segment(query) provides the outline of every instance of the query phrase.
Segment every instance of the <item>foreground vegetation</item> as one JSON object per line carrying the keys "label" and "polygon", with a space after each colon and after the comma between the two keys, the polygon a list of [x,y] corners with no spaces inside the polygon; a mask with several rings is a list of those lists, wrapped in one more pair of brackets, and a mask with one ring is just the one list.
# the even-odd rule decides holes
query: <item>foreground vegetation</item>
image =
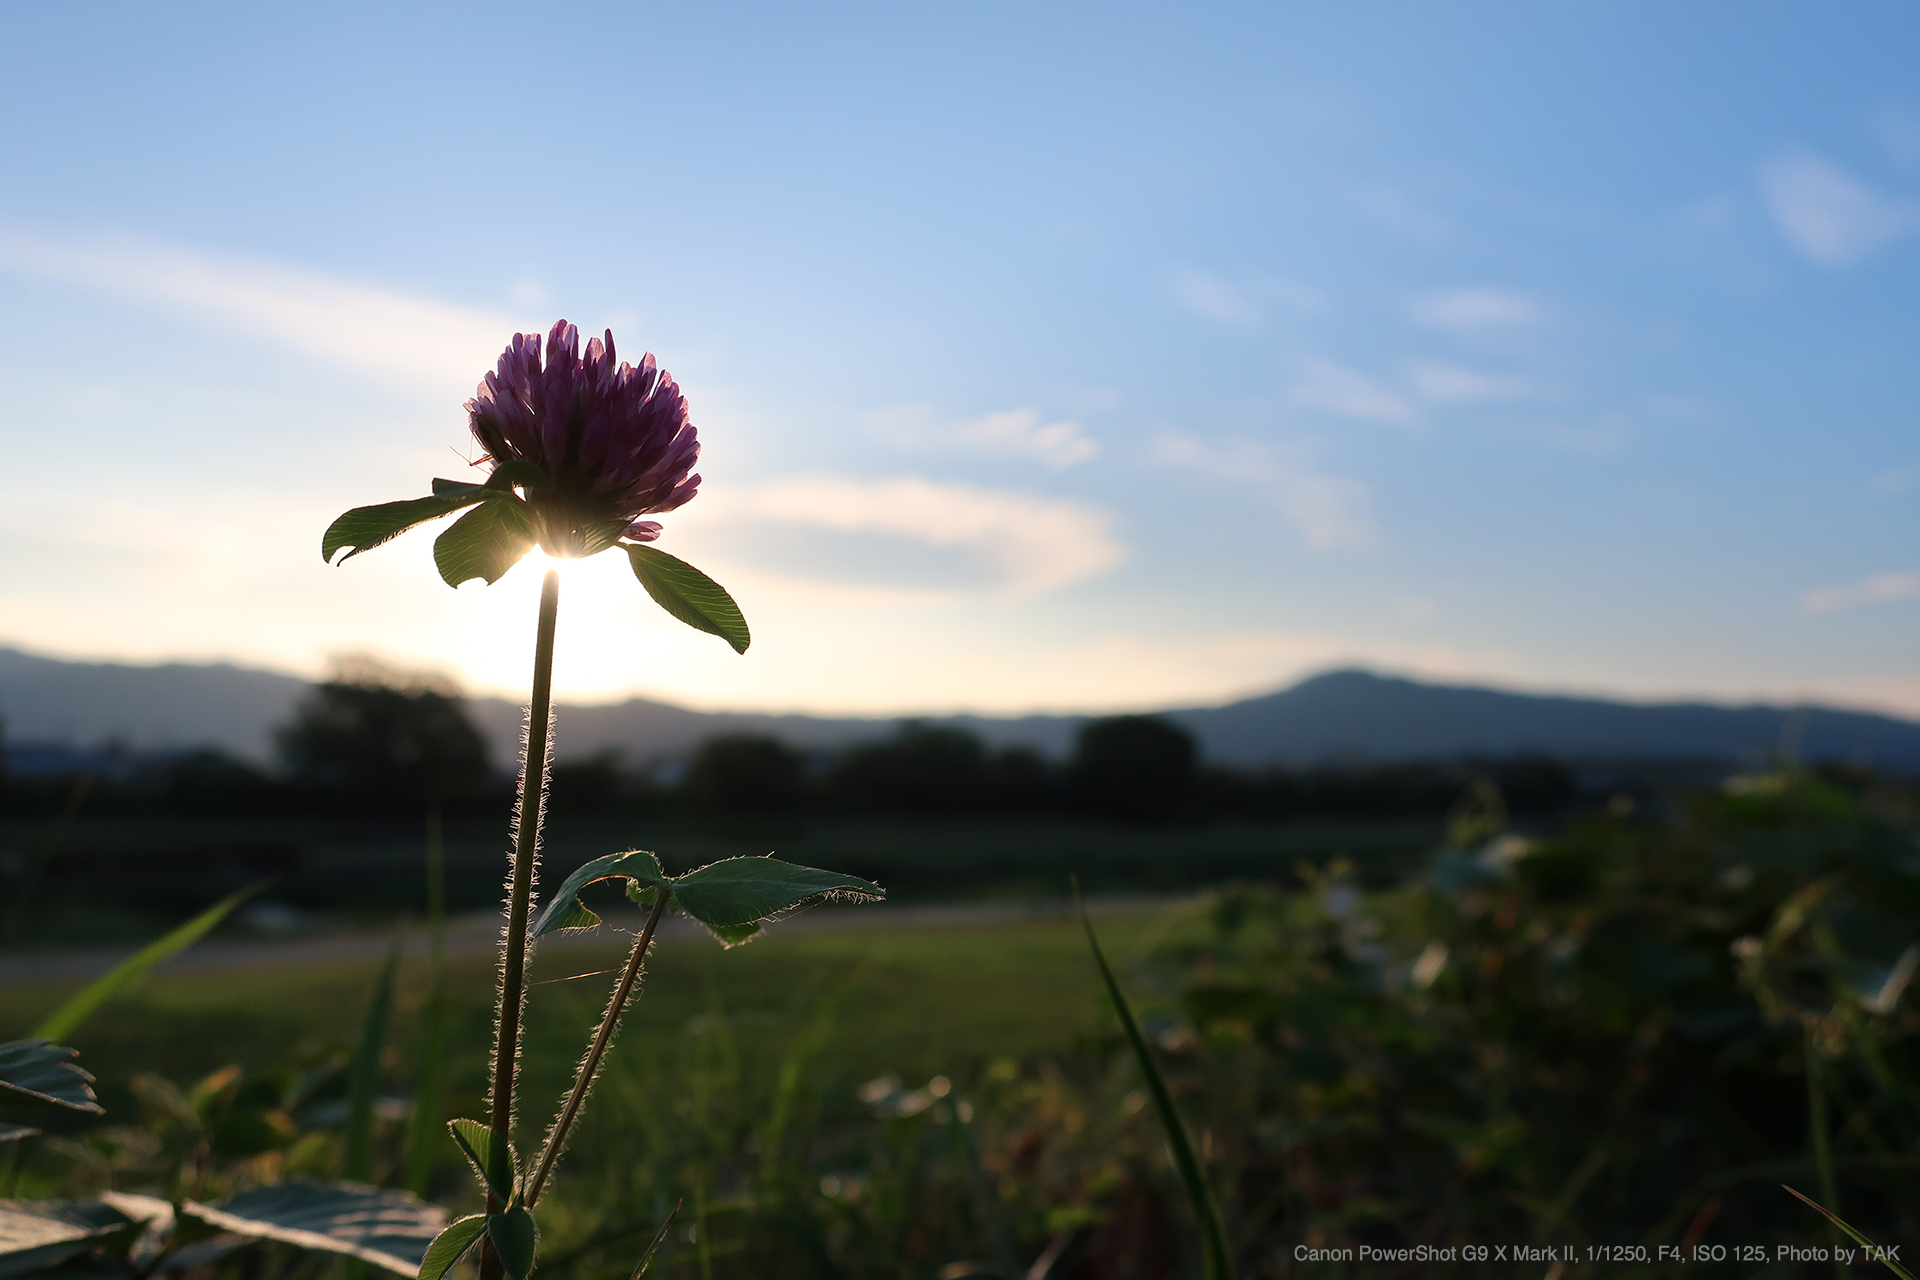
{"label": "foreground vegetation", "polygon": [[[1516,1274],[1511,1264],[1456,1260],[1401,1267],[1297,1260],[1306,1249],[1531,1244],[1580,1250],[1579,1275],[1682,1273],[1658,1248],[1835,1244],[1831,1228],[1779,1188],[1792,1183],[1886,1243],[1917,1237],[1920,1116],[1910,980],[1920,959],[1920,857],[1901,798],[1856,781],[1777,773],[1690,797],[1666,812],[1595,814],[1548,840],[1505,833],[1491,804],[1458,810],[1450,841],[1402,884],[1372,888],[1337,858],[1153,912],[1097,920],[1205,1157],[1243,1275]],[[623,1278],[677,1203],[654,1274],[865,1277],[1047,1274],[1056,1277],[1198,1276],[1195,1230],[1158,1127],[1074,925],[1063,920],[903,930],[788,931],[728,954],[695,939],[666,940],[543,1217],[542,1273]],[[368,971],[259,971],[160,981],[97,1019],[77,1040],[101,1082],[105,1122],[37,1141],[14,1171],[18,1194],[161,1188],[179,1178],[231,1187],[296,1173],[340,1174],[343,1064],[372,988]],[[615,964],[621,940],[547,949],[529,1007],[528,1098],[559,1092],[607,976],[552,981]],[[455,962],[454,1058],[446,1114],[479,1113],[490,986],[483,964]],[[373,1177],[408,1181],[404,1126],[421,975],[404,970]],[[461,1210],[474,1195],[449,1146],[426,1183],[431,1196]],[[14,993],[0,1035],[19,1034],[58,992]],[[1648,1249],[1646,1264],[1585,1260],[1601,1245]],[[1727,1263],[1731,1274],[1816,1274],[1799,1266]]]}

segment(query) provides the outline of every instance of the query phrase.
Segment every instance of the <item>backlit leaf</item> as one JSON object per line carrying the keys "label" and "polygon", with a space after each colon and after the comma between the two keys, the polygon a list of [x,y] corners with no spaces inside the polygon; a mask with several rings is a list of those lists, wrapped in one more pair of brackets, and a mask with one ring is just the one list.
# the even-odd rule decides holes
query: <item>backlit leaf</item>
{"label": "backlit leaf", "polygon": [[809,900],[836,894],[879,900],[886,895],[880,887],[857,877],[789,864],[769,857],[737,857],[714,863],[672,880],[673,897],[689,915],[716,930],[751,925]]}
{"label": "backlit leaf", "polygon": [[9,1105],[53,1106],[102,1115],[103,1110],[90,1087],[93,1077],[75,1064],[76,1050],[40,1039],[0,1043],[0,1102]]}
{"label": "backlit leaf", "polygon": [[486,1230],[486,1219],[484,1215],[474,1215],[454,1221],[436,1238],[428,1249],[419,1269],[417,1280],[439,1280],[474,1244]]}
{"label": "backlit leaf", "polygon": [[449,1128],[455,1141],[472,1165],[483,1186],[502,1202],[513,1199],[517,1180],[517,1160],[510,1143],[497,1143],[490,1128],[478,1121],[463,1118],[450,1121]]}
{"label": "backlit leaf", "polygon": [[726,590],[693,566],[657,549],[639,544],[625,545],[636,577],[655,602],[676,618],[690,626],[726,640],[739,653],[745,653],[750,643],[750,633],[740,609]]}
{"label": "backlit leaf", "polygon": [[407,1277],[414,1277],[428,1250],[446,1225],[447,1212],[407,1194],[354,1184],[324,1184],[297,1181],[264,1186],[238,1194],[213,1206],[184,1201],[179,1214],[223,1231],[354,1257]]}
{"label": "backlit leaf", "polygon": [[515,1280],[524,1280],[532,1269],[538,1245],[538,1228],[532,1213],[523,1207],[515,1205],[487,1218],[487,1230],[507,1274]]}
{"label": "backlit leaf", "polygon": [[589,884],[612,878],[625,878],[637,885],[654,886],[667,882],[656,855],[651,852],[636,850],[607,855],[589,862],[572,873],[552,896],[531,929],[531,937],[538,937],[554,930],[591,927],[599,923],[599,917],[579,901],[578,894]]}
{"label": "backlit leaf", "polygon": [[517,498],[497,497],[488,499],[452,525],[436,539],[433,550],[437,568],[448,585],[456,587],[476,576],[491,586],[531,550],[535,540],[522,503]]}
{"label": "backlit leaf", "polygon": [[[458,483],[435,480],[435,496],[354,508],[339,516],[323,534],[323,560],[332,562],[334,554],[343,547],[351,548],[339,563],[386,542],[409,529],[483,500],[490,495],[484,488],[473,486],[451,489]],[[445,483],[451,490],[443,494],[439,488]]]}

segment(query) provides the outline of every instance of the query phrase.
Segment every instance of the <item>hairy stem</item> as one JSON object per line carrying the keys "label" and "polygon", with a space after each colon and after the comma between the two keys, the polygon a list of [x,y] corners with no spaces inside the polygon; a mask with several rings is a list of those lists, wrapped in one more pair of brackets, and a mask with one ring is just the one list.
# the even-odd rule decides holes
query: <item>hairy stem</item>
{"label": "hairy stem", "polygon": [[[558,570],[549,570],[543,582],[539,608],[534,670],[519,801],[506,925],[502,946],[501,969],[492,1070],[490,1127],[495,1143],[511,1143],[525,981],[526,938],[545,802],[553,656],[559,584]],[[482,1280],[497,1280],[502,1268],[490,1244],[482,1251]],[[485,1206],[490,1214],[504,1208],[490,1192]]]}
{"label": "hairy stem", "polygon": [[659,886],[653,909],[641,934],[637,937],[626,966],[608,1004],[591,1046],[578,1068],[570,1094],[551,1128],[537,1167],[527,1187],[524,1199],[529,1209],[536,1203],[546,1180],[564,1146],[567,1135],[597,1076],[601,1061],[617,1030],[618,1024],[643,970],[644,959],[670,895],[666,886]]}

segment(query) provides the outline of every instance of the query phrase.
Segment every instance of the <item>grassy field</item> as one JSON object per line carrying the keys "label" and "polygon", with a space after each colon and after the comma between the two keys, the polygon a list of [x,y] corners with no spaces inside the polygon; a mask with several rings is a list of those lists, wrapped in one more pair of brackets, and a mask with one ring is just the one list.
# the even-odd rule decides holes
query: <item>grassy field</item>
{"label": "grassy field", "polygon": [[[825,1091],[843,1102],[859,1082],[890,1072],[913,1081],[940,1075],[968,1081],[996,1058],[1025,1059],[1068,1050],[1103,1017],[1095,974],[1078,924],[1064,917],[994,923],[774,930],[747,947],[725,952],[704,937],[665,937],[655,946],[644,995],[625,1023],[614,1060],[637,1070],[674,1058],[688,1037],[724,1024],[746,1094],[767,1097],[782,1058],[809,1028],[824,997],[845,993],[814,1070]],[[186,1083],[232,1063],[253,1071],[312,1066],[347,1049],[356,1038],[379,964],[364,962],[305,968],[258,963],[243,969],[157,976],[143,990],[105,1009],[74,1038],[112,1114],[135,1106],[128,1082],[139,1071]],[[534,965],[526,1044],[528,1116],[560,1094],[613,980],[611,975],[573,977],[621,964],[628,938],[605,927],[595,939],[547,946]],[[479,1115],[490,1029],[493,970],[490,958],[468,955],[449,962],[454,1031],[449,1102],[451,1113]],[[1180,908],[1101,913],[1100,924],[1111,952],[1122,961],[1140,954],[1184,917]],[[401,971],[388,1073],[396,1089],[408,1084],[405,1065],[427,984],[426,964],[410,958]],[[0,1015],[0,1039],[19,1037],[78,984],[54,983],[10,990]]]}

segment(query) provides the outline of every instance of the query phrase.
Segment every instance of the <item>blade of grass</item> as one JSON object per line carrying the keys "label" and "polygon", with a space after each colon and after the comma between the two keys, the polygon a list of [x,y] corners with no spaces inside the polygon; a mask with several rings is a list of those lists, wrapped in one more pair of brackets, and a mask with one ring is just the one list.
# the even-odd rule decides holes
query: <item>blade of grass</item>
{"label": "blade of grass", "polygon": [[394,986],[402,950],[403,934],[395,938],[378,980],[364,1020],[361,1038],[352,1062],[349,1089],[349,1105],[344,1175],[348,1180],[362,1182],[371,1181],[373,1162],[373,1131],[380,1062],[385,1046],[390,1021]]}
{"label": "blade of grass", "polygon": [[444,846],[440,810],[436,807],[427,813],[426,850],[430,955],[430,989],[422,1015],[421,1037],[406,1162],[408,1190],[424,1199],[428,1194],[436,1149],[441,1139],[446,1056],[447,995],[445,965],[445,901]]}
{"label": "blade of grass", "polygon": [[1233,1272],[1220,1219],[1201,1164],[1169,1090],[1151,1054],[1148,1043],[1107,962],[1085,908],[1075,876],[1072,882],[1075,905],[1094,957],[1160,1117],[1179,1172],[1191,1200],[1203,1237],[1205,1273],[1209,1280],[1232,1280]]}
{"label": "blade of grass", "polygon": [[187,949],[221,922],[239,904],[271,882],[264,879],[225,898],[143,948],[61,1005],[36,1028],[29,1038],[68,1043],[74,1032],[107,1002],[138,987],[156,965]]}
{"label": "blade of grass", "polygon": [[1856,1242],[1870,1251],[1869,1261],[1880,1261],[1903,1280],[1916,1280],[1912,1273],[1890,1258],[1880,1246],[1822,1205],[1790,1186],[1783,1184],[1783,1189],[1815,1209],[1828,1219],[1831,1225],[1844,1232]]}
{"label": "blade of grass", "polygon": [[[1811,1034],[1803,1036],[1805,1072],[1809,1103],[1810,1140],[1823,1199],[1830,1204],[1839,1205],[1832,1155],[1825,1092],[1821,1077],[1821,1065],[1813,1045]],[[1841,1238],[1837,1228],[1829,1227],[1834,1243],[1838,1246]],[[1836,1275],[1844,1275],[1844,1264],[1836,1260]]]}
{"label": "blade of grass", "polygon": [[669,1211],[659,1230],[643,1255],[630,1280],[641,1280],[648,1269],[657,1251],[666,1238],[672,1223],[684,1202],[683,1199],[676,1202],[673,1209]]}

